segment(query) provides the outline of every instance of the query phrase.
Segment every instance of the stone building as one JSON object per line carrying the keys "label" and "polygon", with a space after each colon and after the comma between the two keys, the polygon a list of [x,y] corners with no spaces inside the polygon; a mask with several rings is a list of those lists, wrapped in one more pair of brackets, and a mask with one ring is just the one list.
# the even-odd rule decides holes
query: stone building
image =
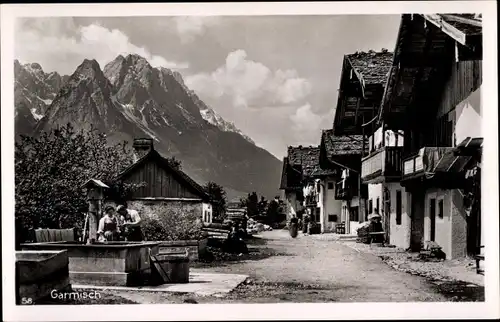
{"label": "stone building", "polygon": [[133,192],[132,199],[128,202],[131,207],[139,210],[141,214],[148,215],[154,215],[154,211],[160,206],[167,211],[173,211],[193,214],[204,221],[208,223],[212,222],[212,206],[209,196],[203,187],[198,184],[185,173],[171,164],[167,159],[160,155],[160,153],[154,149],[153,139],[135,139],[133,145],[137,159],[130,167],[126,169],[119,175],[119,179],[126,183],[130,183],[143,184],[140,188]]}

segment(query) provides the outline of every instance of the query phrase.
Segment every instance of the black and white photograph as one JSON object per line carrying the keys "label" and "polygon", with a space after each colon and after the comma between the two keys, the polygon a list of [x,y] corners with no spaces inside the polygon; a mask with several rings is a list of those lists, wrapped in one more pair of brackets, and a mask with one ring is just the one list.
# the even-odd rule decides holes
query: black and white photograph
{"label": "black and white photograph", "polygon": [[162,4],[22,4],[2,6],[2,223],[4,306],[10,307],[7,320],[191,319],[394,318],[498,318],[498,119],[496,1],[389,2]]}

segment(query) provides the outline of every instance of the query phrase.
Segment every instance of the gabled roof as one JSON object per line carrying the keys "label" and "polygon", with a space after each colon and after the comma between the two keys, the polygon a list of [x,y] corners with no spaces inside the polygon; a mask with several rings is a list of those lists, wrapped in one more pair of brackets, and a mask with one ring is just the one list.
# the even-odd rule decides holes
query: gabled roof
{"label": "gabled roof", "polygon": [[344,56],[352,67],[363,87],[366,85],[375,84],[379,84],[384,85],[387,79],[390,68],[392,64],[393,53],[383,49],[381,52],[376,52],[371,50],[367,52],[357,52],[353,54],[349,54]]}
{"label": "gabled roof", "polygon": [[299,146],[297,147],[288,147],[288,156],[289,164],[293,167],[300,166],[302,171],[302,176],[306,178],[313,178],[311,177],[333,174],[332,170],[326,169],[322,169],[320,166],[320,146],[311,146],[307,147]]}
{"label": "gabled roof", "polygon": [[[407,105],[414,97],[412,89],[416,86],[414,82],[433,88],[430,80],[444,74],[436,71],[447,64],[425,64],[425,60],[406,66],[401,63],[401,56],[406,52],[410,55],[415,55],[413,47],[423,47],[418,50],[433,52],[432,56],[448,60],[448,56],[442,45],[435,46],[431,44],[427,49],[421,38],[426,37],[424,29],[431,25],[435,27],[442,32],[440,38],[437,43],[443,43],[445,39],[449,37],[458,43],[460,48],[473,48],[477,53],[482,51],[482,42],[477,40],[482,37],[482,20],[479,14],[403,14],[400,23],[392,64],[385,88],[378,117],[378,124],[382,121],[384,115],[391,107],[395,98],[399,99],[398,105]],[[425,26],[415,31],[415,24],[421,24]],[[423,88],[421,92],[427,92]]]}
{"label": "gabled roof", "polygon": [[144,165],[148,161],[159,162],[163,168],[168,169],[177,179],[193,189],[193,191],[197,192],[202,199],[208,199],[209,195],[203,187],[197,183],[181,170],[176,168],[172,166],[168,159],[164,158],[160,153],[153,149],[150,150],[150,151],[118,175],[117,179],[121,179],[136,169]]}
{"label": "gabled roof", "polygon": [[[322,145],[325,149],[328,158],[331,159],[337,156],[351,156],[362,155],[363,147],[363,135],[344,135],[338,136],[334,135],[334,129],[329,130],[323,130],[321,139]],[[365,146],[369,145],[365,138]]]}

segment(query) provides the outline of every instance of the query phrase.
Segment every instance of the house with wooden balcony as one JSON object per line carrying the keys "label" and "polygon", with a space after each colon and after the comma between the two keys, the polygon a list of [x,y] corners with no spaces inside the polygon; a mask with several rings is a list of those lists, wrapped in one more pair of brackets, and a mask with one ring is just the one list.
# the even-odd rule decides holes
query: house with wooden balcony
{"label": "house with wooden balcony", "polygon": [[[468,188],[467,173],[480,167],[480,159],[465,155],[457,155],[456,147],[466,141],[482,142],[481,125],[482,39],[482,22],[479,15],[469,14],[406,14],[402,17],[391,69],[380,111],[377,126],[385,132],[403,134],[401,165],[393,167],[390,160],[375,159],[375,154],[365,157],[366,164],[363,174],[366,182],[378,182],[381,173],[385,179],[397,178],[393,173],[386,175],[388,162],[391,172],[395,169],[401,173],[400,185],[405,189],[396,206],[396,226],[400,225],[410,247],[417,252],[427,240],[439,244],[449,259],[476,253],[482,243],[478,226],[480,211],[468,212],[464,195]],[[399,143],[394,145],[399,149]]]}
{"label": "house with wooden balcony", "polygon": [[335,135],[334,130],[324,130],[322,134],[320,148],[320,167],[324,169],[331,169],[334,175],[330,177],[331,182],[327,189],[333,191],[333,196],[326,200],[324,207],[329,216],[331,216],[330,211],[336,211],[341,215],[335,217],[336,220],[333,225],[343,224],[345,233],[354,234],[361,223],[365,221],[367,216],[365,204],[368,193],[367,186],[361,183],[360,177],[361,165],[361,158],[363,146],[363,135]]}
{"label": "house with wooden balcony", "polygon": [[[374,143],[373,136],[367,141],[368,136],[375,132],[374,122],[377,118],[386,83],[392,63],[393,53],[385,49],[379,52],[371,50],[367,52],[358,52],[344,56],[337,105],[335,111],[333,130],[326,135],[326,137],[332,136],[337,141],[353,139],[359,143],[359,154],[350,155],[351,168],[350,175],[339,188],[347,185],[358,190],[368,191],[368,181],[359,180],[369,175],[373,178],[379,177],[381,173],[393,171],[390,164],[385,168],[385,156],[387,152],[391,158],[396,152],[389,148],[385,151],[378,151],[378,141]],[[346,202],[343,206],[343,217],[349,227],[346,231],[355,233],[360,224],[366,220],[374,208],[369,206],[368,196],[360,199],[350,199],[349,194],[344,193],[345,189],[339,189],[339,197],[347,201],[354,200],[355,205],[361,201],[358,207]],[[362,157],[369,153],[373,153],[369,162],[362,163]]]}
{"label": "house with wooden balcony", "polygon": [[280,188],[285,191],[285,200],[287,207],[287,219],[296,216],[301,218],[305,212],[309,215],[312,221],[320,225],[322,232],[333,231],[340,217],[340,202],[336,202],[334,195],[335,179],[339,172],[335,169],[322,168],[320,165],[320,148],[317,146],[298,146],[296,147],[288,147],[287,155],[284,159],[281,186]]}

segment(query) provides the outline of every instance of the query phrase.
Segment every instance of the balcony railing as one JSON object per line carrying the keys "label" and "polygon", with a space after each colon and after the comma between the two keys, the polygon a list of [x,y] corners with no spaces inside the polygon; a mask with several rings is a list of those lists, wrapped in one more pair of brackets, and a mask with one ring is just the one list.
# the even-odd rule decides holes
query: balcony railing
{"label": "balcony railing", "polygon": [[421,155],[415,155],[410,157],[403,160],[403,176],[406,176],[416,174],[422,172],[424,169],[423,159]]}
{"label": "balcony railing", "polygon": [[403,160],[403,177],[419,175],[425,172],[433,172],[435,168],[445,154],[455,149],[451,147],[424,147],[419,150],[419,152]]}
{"label": "balcony railing", "polygon": [[383,177],[395,179],[399,179],[402,174],[402,159],[403,147],[397,146],[385,146],[373,152],[362,160],[362,181],[371,183],[378,180],[380,181]]}
{"label": "balcony railing", "polygon": [[305,197],[305,206],[316,206],[319,200],[318,196],[316,195],[310,195]]}

